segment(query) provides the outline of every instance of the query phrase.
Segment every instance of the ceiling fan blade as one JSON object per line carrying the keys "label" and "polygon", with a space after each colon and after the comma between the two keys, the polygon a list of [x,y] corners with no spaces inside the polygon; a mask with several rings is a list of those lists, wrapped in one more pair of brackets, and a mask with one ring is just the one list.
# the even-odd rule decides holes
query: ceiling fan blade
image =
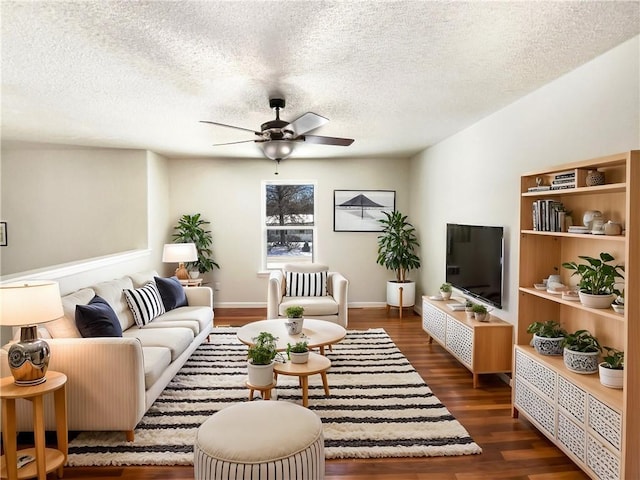
{"label": "ceiling fan blade", "polygon": [[283,128],[286,130],[292,130],[296,137],[304,134],[310,131],[320,127],[330,121],[326,118],[311,112],[307,112],[292,122],[288,125]]}
{"label": "ceiling fan blade", "polygon": [[219,126],[231,128],[246,131],[253,133],[257,135],[262,135],[262,132],[257,132],[257,131],[241,127],[226,124],[210,121],[200,121],[200,123],[205,123]]}
{"label": "ceiling fan blade", "polygon": [[253,142],[259,142],[259,140],[245,140],[241,141],[238,141],[222,143],[212,144],[212,146],[220,146],[237,144]]}
{"label": "ceiling fan blade", "polygon": [[351,145],[354,141],[354,139],[345,138],[331,137],[311,135],[305,135],[297,138],[296,140],[302,140],[308,143],[319,144],[332,145],[343,146],[347,146]]}

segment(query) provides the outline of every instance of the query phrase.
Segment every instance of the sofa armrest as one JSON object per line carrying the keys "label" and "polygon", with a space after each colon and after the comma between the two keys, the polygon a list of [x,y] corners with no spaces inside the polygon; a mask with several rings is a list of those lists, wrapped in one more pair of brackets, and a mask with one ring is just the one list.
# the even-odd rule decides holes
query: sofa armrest
{"label": "sofa armrest", "polygon": [[211,288],[204,286],[198,287],[184,287],[184,288],[188,303],[191,306],[206,306],[213,309],[213,292]]}
{"label": "sofa armrest", "polygon": [[330,272],[329,281],[331,284],[331,291],[334,298],[338,305],[338,323],[347,329],[348,321],[348,288],[349,282],[343,275],[337,272]]}
{"label": "sofa armrest", "polygon": [[[95,338],[46,339],[51,351],[49,369],[63,373],[67,376],[66,393],[67,391],[68,430],[101,430],[132,431],[145,413],[146,408],[145,395],[145,378],[142,346],[137,338],[115,337]],[[18,431],[31,431],[32,407],[27,401],[18,403]],[[47,429],[55,429],[55,416],[51,396],[45,396],[45,417]],[[2,349],[0,353],[2,368],[7,364],[7,350]]]}
{"label": "sofa armrest", "polygon": [[284,276],[282,270],[275,270],[270,273],[268,282],[267,309],[267,319],[275,319],[279,317],[279,306],[282,300]]}

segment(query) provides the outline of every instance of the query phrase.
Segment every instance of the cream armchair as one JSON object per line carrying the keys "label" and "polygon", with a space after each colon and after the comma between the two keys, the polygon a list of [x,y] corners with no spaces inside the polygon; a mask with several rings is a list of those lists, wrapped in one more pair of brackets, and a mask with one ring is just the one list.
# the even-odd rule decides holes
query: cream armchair
{"label": "cream armchair", "polygon": [[[286,264],[282,270],[272,271],[269,277],[267,307],[267,319],[273,319],[286,316],[285,309],[290,306],[297,305],[304,307],[304,317],[326,320],[340,325],[346,328],[348,323],[348,281],[341,273],[329,271],[327,266],[318,264]],[[312,285],[317,286],[320,276],[321,272],[326,272],[326,294],[322,295],[324,289],[322,285],[312,293],[320,295],[316,296],[310,295],[307,281],[311,279]],[[291,278],[300,281],[297,292],[292,284],[287,287],[287,272],[293,272]]]}

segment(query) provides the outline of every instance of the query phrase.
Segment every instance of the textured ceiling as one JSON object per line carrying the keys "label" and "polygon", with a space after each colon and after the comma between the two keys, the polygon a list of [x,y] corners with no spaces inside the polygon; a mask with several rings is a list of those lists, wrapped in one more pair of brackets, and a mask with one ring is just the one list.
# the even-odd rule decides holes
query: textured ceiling
{"label": "textured ceiling", "polygon": [[198,120],[211,120],[255,130],[275,116],[267,104],[270,96],[285,96],[288,105],[280,116],[289,121],[310,110],[331,120],[313,134],[355,138],[352,147],[301,144],[291,158],[351,156],[407,156],[440,141],[640,33],[639,1],[488,2],[436,1],[104,1],[82,2],[2,0],[2,140],[23,140],[65,144],[147,149],[170,156],[261,157],[255,143],[216,147],[211,144],[251,139],[249,132],[202,124]]}

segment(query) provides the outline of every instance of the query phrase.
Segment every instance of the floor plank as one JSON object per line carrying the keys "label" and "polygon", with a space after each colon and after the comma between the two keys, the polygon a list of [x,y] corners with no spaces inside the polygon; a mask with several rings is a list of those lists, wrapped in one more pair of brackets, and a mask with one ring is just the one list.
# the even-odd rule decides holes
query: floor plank
{"label": "floor plank", "polygon": [[[479,455],[455,457],[330,460],[326,462],[326,480],[553,480],[584,480],[589,478],[576,465],[524,419],[511,419],[511,391],[509,386],[495,375],[481,375],[478,389],[472,389],[472,376],[459,362],[436,343],[428,344],[426,335],[421,328],[421,317],[406,310],[401,321],[396,310],[386,314],[386,309],[368,309],[358,308],[349,310],[349,329],[384,328],[441,401],[464,426],[484,451]],[[193,479],[193,467],[106,467],[84,468],[65,468],[64,479],[143,480],[182,480]],[[264,318],[265,309],[216,309],[216,326],[240,326],[252,321]]]}

